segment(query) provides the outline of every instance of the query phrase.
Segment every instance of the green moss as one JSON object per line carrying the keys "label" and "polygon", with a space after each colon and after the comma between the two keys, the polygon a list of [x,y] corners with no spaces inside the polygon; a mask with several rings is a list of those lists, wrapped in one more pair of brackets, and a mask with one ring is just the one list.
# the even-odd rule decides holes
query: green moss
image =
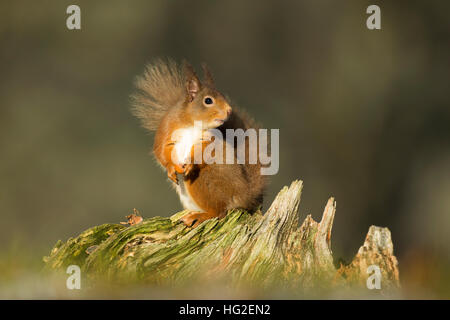
{"label": "green moss", "polygon": [[88,256],[86,250],[93,246],[99,245],[111,236],[119,232],[125,228],[124,226],[115,224],[102,224],[104,225],[93,227],[81,233],[78,237],[69,239],[64,243],[59,239],[51,251],[49,256],[43,258],[46,265],[45,270],[66,268],[68,266],[73,264],[83,266]]}

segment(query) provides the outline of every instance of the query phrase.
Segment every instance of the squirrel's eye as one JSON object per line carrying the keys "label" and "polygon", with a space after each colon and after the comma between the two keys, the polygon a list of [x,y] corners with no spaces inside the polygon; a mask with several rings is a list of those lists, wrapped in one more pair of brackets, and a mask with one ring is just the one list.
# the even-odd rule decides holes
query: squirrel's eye
{"label": "squirrel's eye", "polygon": [[213,98],[209,97],[205,97],[204,100],[204,104],[208,106],[212,105],[214,103]]}

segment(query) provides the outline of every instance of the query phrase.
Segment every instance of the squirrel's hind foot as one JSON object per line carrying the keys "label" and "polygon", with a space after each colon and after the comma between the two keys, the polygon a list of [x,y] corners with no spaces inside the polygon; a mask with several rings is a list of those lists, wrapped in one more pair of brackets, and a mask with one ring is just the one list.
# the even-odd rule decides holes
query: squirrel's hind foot
{"label": "squirrel's hind foot", "polygon": [[181,217],[179,221],[183,222],[184,226],[195,228],[204,221],[205,221],[212,218],[218,217],[219,216],[208,212],[191,212]]}

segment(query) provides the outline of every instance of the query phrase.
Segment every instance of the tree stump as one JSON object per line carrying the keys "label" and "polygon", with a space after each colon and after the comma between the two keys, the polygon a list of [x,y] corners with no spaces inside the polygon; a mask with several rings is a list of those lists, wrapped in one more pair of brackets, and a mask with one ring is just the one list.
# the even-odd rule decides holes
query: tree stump
{"label": "tree stump", "polygon": [[58,241],[48,257],[44,258],[46,270],[64,269],[73,264],[80,266],[82,272],[91,279],[101,278],[118,283],[133,282],[162,285],[180,285],[195,281],[222,281],[232,287],[251,285],[266,287],[278,285],[292,289],[322,287],[326,288],[360,286],[365,288],[368,276],[367,268],[372,265],[379,267],[382,289],[399,288],[398,262],[394,254],[390,231],[386,228],[371,226],[364,243],[350,264],[335,266],[331,249],[331,232],[336,210],[336,201],[331,197],[326,205],[320,222],[315,222],[309,214],[299,227],[299,209],[303,181],[294,181],[290,186],[283,188],[265,214],[258,212],[251,214],[241,210],[233,210],[223,219],[212,219],[204,222],[194,229],[186,227],[177,220],[188,212],[182,211],[168,218],[156,217],[146,219],[135,225],[106,224],[88,229],[75,238],[64,242]]}

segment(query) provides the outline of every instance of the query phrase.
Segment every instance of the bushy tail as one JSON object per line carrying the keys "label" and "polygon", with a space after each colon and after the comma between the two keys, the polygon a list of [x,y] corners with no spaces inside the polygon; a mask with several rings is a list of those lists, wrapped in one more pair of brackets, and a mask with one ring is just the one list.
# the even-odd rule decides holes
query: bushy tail
{"label": "bushy tail", "polygon": [[133,104],[132,111],[135,116],[141,119],[143,127],[151,131],[156,130],[162,118],[170,108],[179,103],[185,96],[185,80],[184,75],[180,67],[172,60],[166,60],[158,59],[147,66],[143,75],[137,78],[136,85],[139,91],[132,96]]}

